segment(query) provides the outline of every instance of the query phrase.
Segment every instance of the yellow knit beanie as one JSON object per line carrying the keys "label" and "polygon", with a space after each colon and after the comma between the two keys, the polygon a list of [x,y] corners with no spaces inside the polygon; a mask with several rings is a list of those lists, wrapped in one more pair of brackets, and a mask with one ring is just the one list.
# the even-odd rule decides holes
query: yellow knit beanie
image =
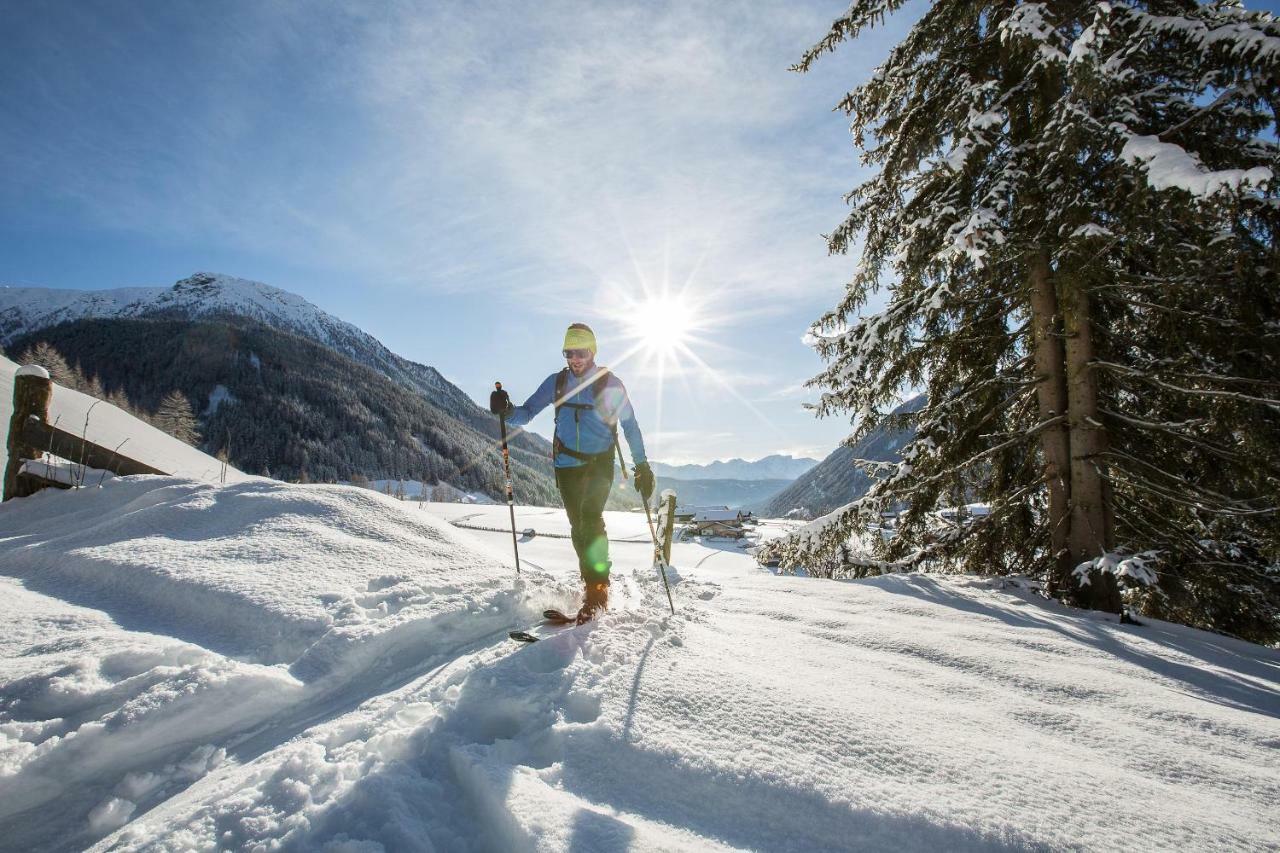
{"label": "yellow knit beanie", "polygon": [[597,354],[597,343],[593,332],[585,323],[574,323],[568,327],[565,336],[563,350],[578,349],[588,349],[593,355]]}

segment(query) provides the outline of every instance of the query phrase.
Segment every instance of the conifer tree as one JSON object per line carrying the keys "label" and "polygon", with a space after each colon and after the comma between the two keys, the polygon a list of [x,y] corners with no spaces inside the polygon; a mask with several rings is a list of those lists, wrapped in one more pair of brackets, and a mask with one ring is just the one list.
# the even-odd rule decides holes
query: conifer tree
{"label": "conifer tree", "polygon": [[[1280,27],[1274,17],[1227,2],[1030,3],[959,0],[933,4],[867,83],[851,91],[839,105],[852,119],[853,139],[876,174],[846,196],[853,210],[828,239],[832,253],[860,245],[861,259],[841,304],[814,324],[815,347],[830,365],[810,383],[825,389],[817,413],[854,412],[856,442],[888,416],[883,413],[913,387],[928,390],[922,411],[897,417],[917,435],[865,498],[772,548],[792,564],[826,557],[885,510],[905,506],[895,539],[878,542],[874,571],[937,564],[975,572],[1031,572],[1074,603],[1115,610],[1121,581],[1145,607],[1262,640],[1280,636],[1280,522],[1277,518],[1280,446],[1280,294],[1276,246],[1280,153],[1273,138],[1280,99]],[[796,67],[806,71],[819,56],[877,26],[902,0],[857,0]],[[936,524],[936,508],[977,499],[990,504],[990,513],[948,529]],[[1241,595],[1251,616],[1231,624],[1225,602]],[[883,312],[859,315],[882,285],[890,296]]]}
{"label": "conifer tree", "polygon": [[186,396],[177,390],[172,390],[164,396],[153,418],[153,422],[156,427],[193,446],[200,440],[197,421],[193,410]]}
{"label": "conifer tree", "polygon": [[45,341],[39,341],[21,354],[18,360],[21,365],[37,365],[46,369],[49,373],[52,381],[65,387],[76,388],[76,373],[57,349]]}
{"label": "conifer tree", "polygon": [[[106,396],[106,392],[97,376],[92,376],[85,379],[80,390],[89,395],[99,399],[104,399]],[[77,370],[83,378],[83,372],[80,372],[77,366]]]}

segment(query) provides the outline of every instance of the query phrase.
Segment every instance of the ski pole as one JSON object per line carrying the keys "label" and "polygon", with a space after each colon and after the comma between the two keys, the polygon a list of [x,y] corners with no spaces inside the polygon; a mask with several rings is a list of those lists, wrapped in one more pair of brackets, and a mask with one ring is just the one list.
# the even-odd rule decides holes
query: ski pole
{"label": "ski pole", "polygon": [[[661,575],[672,615],[676,614],[666,573],[666,562],[662,554],[662,550],[656,532],[647,498],[641,494],[646,516],[648,527],[655,550],[654,559],[660,570]],[[627,477],[627,470],[618,439],[615,433],[614,442],[622,469],[622,474],[624,481]]]}
{"label": "ski pole", "polygon": [[490,397],[490,411],[498,415],[500,420],[501,445],[504,471],[507,503],[509,507],[516,572],[520,575],[520,566],[514,509],[513,483],[511,474],[506,425],[506,413],[510,405],[509,396],[502,388],[501,382],[495,382],[495,388]]}

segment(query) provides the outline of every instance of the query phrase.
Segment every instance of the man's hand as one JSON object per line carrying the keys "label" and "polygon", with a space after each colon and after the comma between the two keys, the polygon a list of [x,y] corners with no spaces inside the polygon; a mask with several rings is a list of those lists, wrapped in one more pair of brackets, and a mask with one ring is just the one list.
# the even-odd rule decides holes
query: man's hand
{"label": "man's hand", "polygon": [[634,483],[637,490],[647,505],[650,501],[655,488],[655,478],[650,466],[647,462],[642,462],[635,465],[634,470]]}
{"label": "man's hand", "polygon": [[506,391],[503,390],[500,382],[495,382],[495,389],[490,396],[490,412],[502,418],[505,418],[510,415],[514,408]]}

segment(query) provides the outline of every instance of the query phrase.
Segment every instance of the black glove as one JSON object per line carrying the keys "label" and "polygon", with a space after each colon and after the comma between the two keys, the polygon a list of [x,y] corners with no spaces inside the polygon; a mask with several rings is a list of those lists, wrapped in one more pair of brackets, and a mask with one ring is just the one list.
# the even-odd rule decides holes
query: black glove
{"label": "black glove", "polygon": [[501,383],[497,382],[495,385],[496,390],[491,392],[489,408],[492,413],[500,417],[504,418],[510,415],[514,408],[506,391],[502,390]]}
{"label": "black glove", "polygon": [[646,504],[649,503],[655,488],[655,478],[650,466],[647,462],[642,462],[635,465],[634,470],[634,483],[635,487],[642,497]]}

